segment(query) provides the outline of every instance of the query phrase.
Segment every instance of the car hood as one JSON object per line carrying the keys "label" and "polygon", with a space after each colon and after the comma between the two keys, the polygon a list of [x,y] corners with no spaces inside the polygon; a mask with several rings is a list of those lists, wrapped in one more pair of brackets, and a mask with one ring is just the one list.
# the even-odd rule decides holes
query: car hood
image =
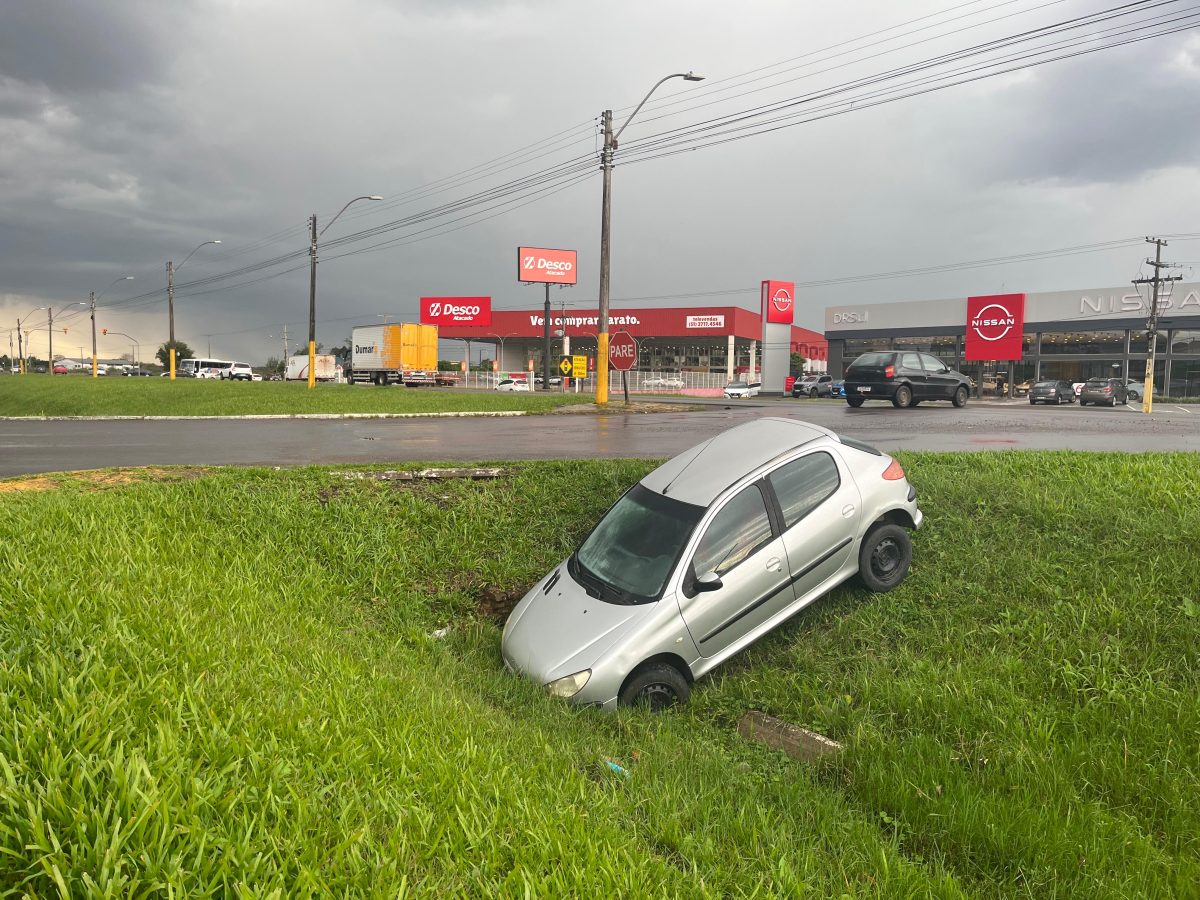
{"label": "car hood", "polygon": [[516,606],[506,625],[502,642],[504,662],[511,668],[542,683],[592,667],[601,654],[648,616],[656,604],[616,605],[592,597],[571,577],[565,561],[557,569],[537,584]]}

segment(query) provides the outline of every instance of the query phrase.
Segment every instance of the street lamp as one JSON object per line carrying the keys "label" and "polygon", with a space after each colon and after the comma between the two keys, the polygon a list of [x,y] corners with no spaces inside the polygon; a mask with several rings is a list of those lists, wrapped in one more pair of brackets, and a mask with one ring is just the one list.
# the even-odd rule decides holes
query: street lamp
{"label": "street lamp", "polygon": [[[52,377],[54,373],[53,352],[53,320],[54,312],[51,307],[47,307],[48,317],[49,350],[48,369],[49,373]],[[60,314],[70,306],[78,305],[83,306],[88,305],[83,300],[75,303],[65,305],[59,311]]]}
{"label": "street lamp", "polygon": [[348,201],[319,233],[317,229],[317,217],[315,213],[310,217],[311,229],[310,258],[310,297],[308,359],[308,387],[312,390],[315,386],[315,367],[316,283],[318,239],[340,216],[351,205],[360,200],[382,201],[383,197],[378,195],[363,195]]}
{"label": "street lamp", "polygon": [[679,78],[694,82],[702,81],[703,77],[690,72],[665,76],[654,85],[614,135],[613,131],[612,110],[604,110],[603,117],[605,141],[601,161],[603,178],[599,300],[599,316],[597,340],[596,374],[597,378],[596,393],[596,405],[606,404],[608,399],[609,306],[611,211],[611,191],[613,160],[619,137],[657,88],[670,79]]}
{"label": "street lamp", "polygon": [[98,377],[97,370],[97,352],[95,319],[96,301],[115,285],[121,281],[134,280],[134,276],[122,276],[116,279],[101,292],[98,298],[95,292],[91,292],[89,301],[92,337],[92,375],[94,379]]}
{"label": "street lamp", "polygon": [[175,271],[183,266],[200,248],[209,244],[221,244],[221,239],[214,239],[205,241],[196,246],[177,267],[169,259],[166,264],[168,287],[169,331],[168,351],[169,359],[169,374],[170,380],[175,380],[176,373],[175,333],[174,326],[173,303],[174,290],[173,285],[173,276]]}
{"label": "street lamp", "polygon": [[503,366],[504,354],[504,341],[506,337],[519,335],[515,332],[502,335],[494,333],[486,333],[485,336],[489,336],[497,338],[500,344],[500,348],[499,363],[501,367]]}
{"label": "street lamp", "polygon": [[48,307],[40,306],[31,310],[23,317],[17,319],[19,365],[20,374],[25,374],[27,369],[26,360],[26,355],[29,351],[29,342],[26,334],[26,340],[22,344],[22,323],[27,321],[34,312],[45,310]]}

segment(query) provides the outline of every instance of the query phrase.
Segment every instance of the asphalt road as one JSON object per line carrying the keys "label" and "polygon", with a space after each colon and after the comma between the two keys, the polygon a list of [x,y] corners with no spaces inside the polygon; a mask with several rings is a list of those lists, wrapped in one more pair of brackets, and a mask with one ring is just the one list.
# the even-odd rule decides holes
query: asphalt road
{"label": "asphalt road", "polygon": [[869,404],[854,411],[838,400],[786,400],[723,401],[707,403],[701,411],[596,416],[578,413],[506,418],[359,420],[0,421],[0,476],[109,467],[182,464],[205,465],[275,465],[605,457],[667,457],[735,424],[758,416],[783,415],[817,423],[886,450],[934,450],[1063,449],[1131,451],[1200,451],[1200,409],[1159,405],[1150,417],[1130,408],[1030,407],[1026,400],[973,402],[961,410],[942,403],[899,411],[886,404]]}

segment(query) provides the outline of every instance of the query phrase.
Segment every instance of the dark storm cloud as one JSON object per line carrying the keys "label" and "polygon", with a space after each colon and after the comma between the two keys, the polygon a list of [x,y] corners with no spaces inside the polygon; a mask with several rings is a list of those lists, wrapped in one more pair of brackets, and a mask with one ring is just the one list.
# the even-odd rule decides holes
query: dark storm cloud
{"label": "dark storm cloud", "polygon": [[161,71],[170,55],[173,41],[187,39],[176,28],[180,23],[180,5],[152,0],[74,0],[5,0],[0,6],[0,75],[28,83],[45,85],[55,91],[72,94],[124,89],[144,83]]}
{"label": "dark storm cloud", "polygon": [[982,132],[991,135],[975,160],[985,176],[1001,180],[1055,180],[1067,183],[1125,182],[1142,174],[1175,165],[1194,165],[1200,146],[1200,75],[1178,62],[1190,59],[1185,38],[1179,37],[1120,51],[1082,63],[1075,62],[1034,70],[1033,76],[991,95],[955,127],[963,141],[973,143]]}

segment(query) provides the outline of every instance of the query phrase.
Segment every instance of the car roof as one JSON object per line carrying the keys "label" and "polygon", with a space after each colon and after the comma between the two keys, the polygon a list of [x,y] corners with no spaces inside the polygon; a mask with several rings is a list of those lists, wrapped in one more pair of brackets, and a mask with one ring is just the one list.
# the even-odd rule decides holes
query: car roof
{"label": "car roof", "polygon": [[819,426],[787,418],[763,417],[730,429],[672,458],[642,479],[641,484],[646,488],[684,502],[706,507],[726,488],[763,465],[789,451],[822,437],[837,437],[834,433]]}

